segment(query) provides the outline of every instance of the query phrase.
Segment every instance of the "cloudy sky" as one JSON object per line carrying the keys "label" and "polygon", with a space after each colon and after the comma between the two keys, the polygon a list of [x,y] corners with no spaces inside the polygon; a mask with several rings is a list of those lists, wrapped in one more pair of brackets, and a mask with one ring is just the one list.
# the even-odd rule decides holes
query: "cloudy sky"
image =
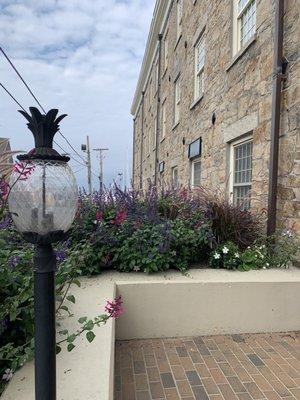
{"label": "cloudy sky", "polygon": [[[105,180],[107,184],[118,178],[118,174],[125,172],[128,180],[131,167],[132,145],[132,119],[130,115],[130,108],[141,64],[155,2],[155,0],[0,0],[0,45],[9,55],[45,109],[56,108],[69,115],[61,125],[61,131],[68,138],[79,153],[81,145],[89,134],[92,148],[103,147],[109,148],[105,161]],[[22,116],[17,113],[18,106],[0,89],[0,137],[10,137],[12,149],[27,150],[33,147],[32,137],[26,126]],[[25,108],[36,104],[7,62],[0,53],[0,82],[8,88]],[[83,166],[72,160],[71,165],[76,173],[80,185],[86,184],[86,172]],[[99,171],[95,151],[92,160],[94,186],[98,186],[97,175]],[[63,138],[58,136],[56,140],[67,151],[76,157]]]}

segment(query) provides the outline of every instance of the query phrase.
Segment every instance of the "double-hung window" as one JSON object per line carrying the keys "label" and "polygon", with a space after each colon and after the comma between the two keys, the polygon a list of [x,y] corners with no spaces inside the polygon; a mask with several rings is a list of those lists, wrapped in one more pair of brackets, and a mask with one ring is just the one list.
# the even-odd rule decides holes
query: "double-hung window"
{"label": "double-hung window", "polygon": [[183,6],[183,0],[177,0],[177,39],[179,39],[182,33],[182,24]]}
{"label": "double-hung window", "polygon": [[195,100],[199,98],[203,94],[204,88],[204,74],[205,52],[205,40],[204,35],[201,35],[201,36],[196,45],[195,46]]}
{"label": "double-hung window", "polygon": [[201,160],[199,159],[197,159],[192,161],[191,178],[191,184],[192,188],[199,187],[201,184]]}
{"label": "double-hung window", "polygon": [[176,166],[175,165],[172,169],[172,184],[173,188],[178,188],[178,167]]}
{"label": "double-hung window", "polygon": [[180,110],[181,92],[180,81],[180,77],[178,77],[175,82],[174,85],[174,122],[175,126],[179,121],[180,115]]}
{"label": "double-hung window", "polygon": [[256,28],[256,0],[234,0],[234,30],[233,28],[234,38],[233,49],[235,53],[245,46],[246,43],[254,36]]}
{"label": "double-hung window", "polygon": [[231,181],[232,183],[231,188],[233,196],[233,202],[244,210],[250,209],[250,196],[252,180],[252,153],[253,143],[251,138],[246,140],[242,140],[232,143],[231,148]]}

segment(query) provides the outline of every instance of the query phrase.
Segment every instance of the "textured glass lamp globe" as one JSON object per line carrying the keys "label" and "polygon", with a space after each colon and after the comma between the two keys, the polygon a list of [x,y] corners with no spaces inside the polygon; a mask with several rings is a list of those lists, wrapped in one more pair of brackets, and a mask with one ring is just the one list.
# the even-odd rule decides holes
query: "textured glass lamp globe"
{"label": "textured glass lamp globe", "polygon": [[57,231],[61,231],[66,232],[70,227],[75,217],[77,208],[78,196],[76,180],[74,175],[67,163],[60,161],[54,161],[32,160],[32,161],[20,163],[13,173],[10,179],[11,190],[8,201],[13,220],[17,228],[21,232],[33,232],[42,235]]}

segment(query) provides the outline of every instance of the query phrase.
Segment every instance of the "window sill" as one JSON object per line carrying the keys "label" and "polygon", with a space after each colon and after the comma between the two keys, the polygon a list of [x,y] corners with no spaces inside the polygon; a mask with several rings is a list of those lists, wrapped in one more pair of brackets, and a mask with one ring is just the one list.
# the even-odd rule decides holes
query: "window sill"
{"label": "window sill", "polygon": [[182,33],[181,33],[177,40],[176,45],[175,43],[174,51],[175,51],[182,37]]}
{"label": "window sill", "polygon": [[257,39],[257,35],[255,34],[252,38],[251,37],[247,43],[246,43],[244,47],[237,52],[229,64],[226,69],[226,72],[228,72],[237,62],[245,53],[249,48]]}
{"label": "window sill", "polygon": [[177,122],[173,125],[172,130],[175,130],[179,124],[181,122],[179,121]]}
{"label": "window sill", "polygon": [[202,95],[200,96],[191,104],[190,109],[191,110],[195,108],[200,102],[203,98],[204,94],[200,94]]}

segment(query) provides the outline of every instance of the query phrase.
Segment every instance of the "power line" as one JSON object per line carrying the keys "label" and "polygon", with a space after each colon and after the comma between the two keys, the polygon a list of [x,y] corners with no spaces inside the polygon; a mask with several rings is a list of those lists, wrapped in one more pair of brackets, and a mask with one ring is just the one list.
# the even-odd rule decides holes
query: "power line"
{"label": "power line", "polygon": [[[3,50],[1,46],[0,45],[0,50],[5,58],[21,80],[29,92],[40,107],[45,114],[46,114],[46,112],[44,108],[39,101],[32,91],[27,83],[11,60],[4,50]],[[60,135],[61,135],[70,147],[77,155],[79,158],[85,162],[87,161],[76,151],[76,150],[71,144],[67,138],[62,134],[60,130],[59,131]]]}
{"label": "power line", "polygon": [[43,107],[38,100],[34,94],[17,69],[12,62],[8,56],[2,48],[0,45],[0,50],[8,62],[14,70],[23,83],[35,100],[41,108],[46,115],[46,112]]}
{"label": "power line", "polygon": [[22,110],[26,112],[26,111],[23,107],[15,98],[4,85],[0,82],[0,85],[5,91]]}
{"label": "power line", "polygon": [[[18,100],[14,97],[8,89],[0,82],[0,85],[4,90],[11,98],[22,110],[26,112],[25,108],[20,104]],[[72,159],[79,164],[85,167],[86,167],[86,163],[84,159],[84,164],[76,159],[76,158],[70,156],[71,160]],[[63,152],[67,154],[67,151],[55,141],[54,142]],[[95,175],[96,177],[96,174]]]}

